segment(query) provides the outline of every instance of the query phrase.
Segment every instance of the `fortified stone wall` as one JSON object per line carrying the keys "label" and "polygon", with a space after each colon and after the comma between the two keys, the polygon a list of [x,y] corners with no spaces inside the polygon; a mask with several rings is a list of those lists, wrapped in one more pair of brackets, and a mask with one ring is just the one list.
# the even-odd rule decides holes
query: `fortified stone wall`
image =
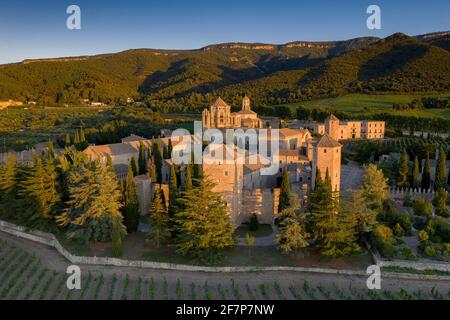
{"label": "fortified stone wall", "polygon": [[280,190],[278,187],[274,189],[261,189],[247,190],[243,191],[242,212],[240,216],[239,223],[248,222],[252,214],[256,213],[258,219],[261,224],[273,224],[276,216],[278,212],[278,202]]}

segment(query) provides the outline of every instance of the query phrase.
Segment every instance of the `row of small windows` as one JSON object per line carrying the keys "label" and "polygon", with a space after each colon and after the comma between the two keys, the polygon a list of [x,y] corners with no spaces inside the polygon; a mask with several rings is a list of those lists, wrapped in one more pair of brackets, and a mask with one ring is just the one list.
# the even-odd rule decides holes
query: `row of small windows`
{"label": "row of small windows", "polygon": [[[323,153],[327,153],[327,149],[322,150],[325,152]],[[339,149],[336,149],[336,153],[339,153]]]}

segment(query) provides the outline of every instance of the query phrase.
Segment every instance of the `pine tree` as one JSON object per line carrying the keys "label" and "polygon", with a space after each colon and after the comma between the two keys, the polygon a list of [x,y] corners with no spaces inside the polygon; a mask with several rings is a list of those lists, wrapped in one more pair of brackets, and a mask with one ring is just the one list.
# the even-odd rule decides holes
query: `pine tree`
{"label": "pine tree", "polygon": [[135,177],[139,175],[139,167],[137,159],[134,157],[132,157],[130,161],[129,167],[131,167],[132,171],[133,177]]}
{"label": "pine tree", "polygon": [[0,183],[0,215],[7,218],[12,218],[16,211],[15,209],[17,205],[17,195],[18,187],[17,183],[18,175],[18,169],[16,166],[16,160],[14,156],[10,154],[8,154],[6,163],[6,167],[1,170]]}
{"label": "pine tree", "polygon": [[221,195],[212,191],[216,184],[208,178],[204,178],[196,182],[198,187],[194,187],[191,191],[185,192],[183,197],[180,201],[185,209],[176,215],[176,220],[179,232],[177,242],[177,251],[183,254],[190,254],[196,257],[210,262],[215,260],[220,257],[220,250],[234,246],[235,242],[234,235],[234,230],[231,218],[227,211],[226,205],[222,199]]}
{"label": "pine tree", "polygon": [[[98,161],[91,162],[81,161],[76,165],[72,166],[68,174],[67,180],[70,199],[66,203],[67,207],[63,214],[59,215],[56,220],[61,227],[68,227],[68,237],[82,239],[87,242],[90,241],[110,241],[112,233],[112,223],[114,219],[123,220],[120,210],[122,206],[121,201],[122,196],[118,185],[116,176]],[[125,227],[120,223],[120,230],[122,234],[126,233]]]}
{"label": "pine tree", "polygon": [[296,251],[309,245],[307,239],[309,235],[306,231],[306,229],[299,218],[298,218],[294,208],[287,208],[280,214],[285,217],[280,224],[279,232],[276,237],[276,239],[279,244],[281,250],[285,253],[290,253]]}
{"label": "pine tree", "polygon": [[69,133],[67,133],[65,137],[65,147],[70,147],[72,145],[71,142],[71,138]]}
{"label": "pine tree", "polygon": [[422,176],[421,188],[424,190],[429,190],[431,186],[431,182],[430,163],[428,153],[427,155],[423,171]]}
{"label": "pine tree", "polygon": [[321,254],[329,256],[344,256],[359,251],[359,247],[356,242],[356,219],[354,213],[343,210],[339,210],[338,199],[337,195],[331,191],[331,181],[328,172],[324,181],[314,192],[324,194],[319,202],[312,204],[311,217],[313,228],[313,234],[319,248],[321,248]]}
{"label": "pine tree", "polygon": [[129,166],[126,182],[125,189],[124,201],[125,219],[125,224],[127,228],[128,233],[132,233],[137,231],[139,223],[139,208],[137,191],[131,166]]}
{"label": "pine tree", "polygon": [[400,162],[400,166],[398,175],[397,180],[397,186],[401,188],[407,187],[408,186],[408,182],[409,162],[409,158],[405,148],[403,151]]}
{"label": "pine tree", "polygon": [[19,193],[24,204],[24,208],[19,215],[19,222],[29,227],[38,228],[47,228],[50,222],[54,220],[56,215],[58,205],[61,199],[58,187],[59,179],[53,159],[43,160],[39,158],[36,159],[33,167],[29,169],[24,181],[21,185]]}
{"label": "pine tree", "polygon": [[138,164],[139,166],[139,175],[143,175],[147,174],[147,164],[145,148],[144,144],[141,141],[139,148]]}
{"label": "pine tree", "polygon": [[414,189],[418,189],[420,186],[420,180],[419,173],[420,175],[419,166],[419,161],[417,156],[416,156],[414,161],[414,165],[412,177],[412,181],[411,185],[412,185]]}
{"label": "pine tree", "polygon": [[162,195],[163,193],[161,189],[155,190],[155,192],[150,211],[149,217],[149,221],[151,228],[146,240],[153,243],[156,248],[160,248],[161,243],[165,240],[170,236],[169,221],[169,217],[163,201]]}
{"label": "pine tree", "polygon": [[290,187],[289,174],[287,169],[284,169],[282,174],[282,178],[281,187],[279,198],[278,212],[280,213],[284,210],[290,207]]}
{"label": "pine tree", "polygon": [[445,188],[446,176],[446,157],[445,152],[441,146],[439,153],[438,159],[436,163],[435,176],[435,180],[434,184],[435,190],[439,190],[441,188]]}

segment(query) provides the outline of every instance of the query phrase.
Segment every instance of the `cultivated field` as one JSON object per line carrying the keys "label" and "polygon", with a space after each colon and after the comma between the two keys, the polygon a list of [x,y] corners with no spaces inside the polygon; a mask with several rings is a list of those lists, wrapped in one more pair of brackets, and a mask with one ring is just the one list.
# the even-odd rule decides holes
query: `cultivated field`
{"label": "cultivated field", "polygon": [[80,266],[82,271],[82,290],[69,291],[65,284],[67,275],[65,273],[68,263],[53,250],[45,246],[0,233],[0,299],[23,300],[92,300],[96,299],[105,300],[147,300],[151,299],[166,300],[238,300],[242,299],[255,300],[278,299],[314,300],[323,299],[339,300],[408,299],[450,299],[450,287],[448,281],[424,281],[387,278],[382,280],[382,291],[369,291],[365,286],[365,277],[283,272],[214,274],[210,273],[184,272],[93,266]]}
{"label": "cultivated field", "polygon": [[294,110],[299,106],[301,106],[312,109],[327,109],[327,108],[343,112],[368,114],[375,113],[387,113],[395,115],[410,116],[434,118],[438,117],[450,119],[450,109],[427,109],[419,110],[397,111],[392,108],[394,103],[410,103],[415,99],[419,99],[423,97],[444,97],[448,98],[450,94],[430,95],[391,95],[393,94],[379,95],[353,94],[336,98],[322,99],[297,103],[286,104]]}

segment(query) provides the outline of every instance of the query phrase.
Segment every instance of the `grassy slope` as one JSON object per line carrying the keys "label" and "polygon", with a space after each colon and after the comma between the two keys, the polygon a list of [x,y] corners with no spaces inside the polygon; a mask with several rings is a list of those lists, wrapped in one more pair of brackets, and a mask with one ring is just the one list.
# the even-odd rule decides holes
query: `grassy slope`
{"label": "grassy slope", "polygon": [[320,108],[324,109],[327,108],[350,113],[380,113],[384,112],[392,114],[408,116],[429,117],[438,117],[450,119],[450,109],[429,109],[409,111],[397,111],[392,109],[393,103],[408,103],[415,99],[423,97],[449,97],[450,94],[432,95],[392,95],[394,94],[378,95],[353,94],[340,97],[316,100],[290,104],[285,104],[294,110],[299,106],[307,107],[311,109]]}

